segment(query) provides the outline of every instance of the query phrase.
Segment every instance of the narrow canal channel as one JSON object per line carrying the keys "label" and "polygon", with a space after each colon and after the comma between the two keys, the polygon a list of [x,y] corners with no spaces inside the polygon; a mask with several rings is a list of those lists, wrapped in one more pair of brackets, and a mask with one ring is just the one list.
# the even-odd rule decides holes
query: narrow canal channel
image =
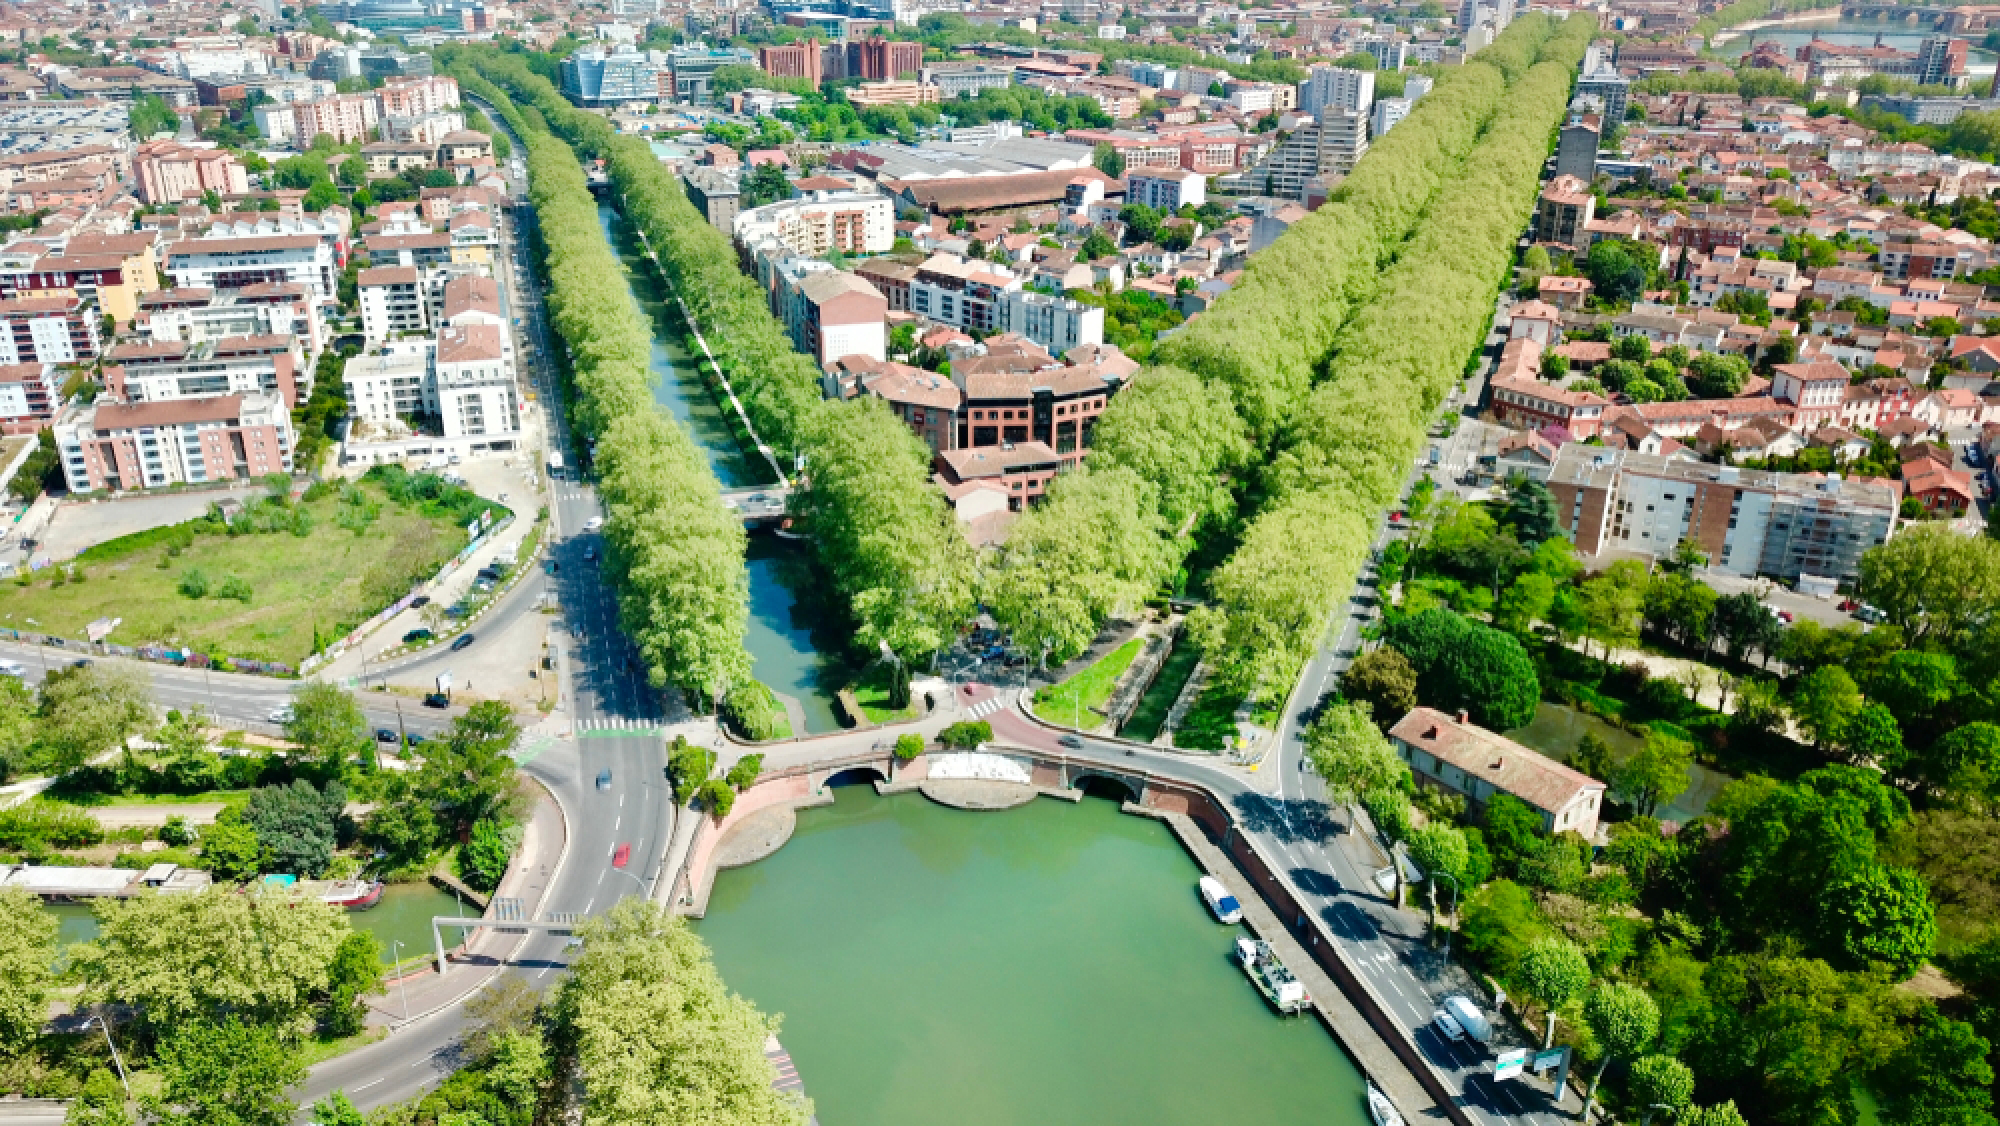
{"label": "narrow canal channel", "polygon": [[[849,677],[838,638],[830,634],[834,615],[799,592],[814,590],[809,550],[766,531],[752,533],[748,550],[749,618],[745,643],[754,663],[754,676],[775,692],[796,699],[806,715],[806,735],[840,730],[834,697]],[[634,228],[609,202],[599,202],[599,218],[606,237],[616,251],[628,287],[653,324],[655,333],[651,357],[656,402],[686,425],[726,490],[772,484],[769,466],[760,457],[746,457],[730,417],[702,379],[682,337],[683,328],[677,311],[642,250]]]}
{"label": "narrow canal channel", "polygon": [[1120,813],[1113,801],[1087,797],[1078,807],[1046,799],[1000,814],[942,809],[916,794],[882,798],[865,786],[836,787],[836,805],[802,812],[794,838],[767,860],[719,875],[701,930],[728,984],[768,1011],[784,1014],[781,1035],[826,1126],[1085,1124],[1092,1126],[1247,1123],[1263,1126],[1366,1126],[1363,1083],[1356,1068],[1317,1018],[1278,1018],[1228,957],[1234,936],[1248,931],[1215,923],[1196,894],[1197,867],[1164,825]]}

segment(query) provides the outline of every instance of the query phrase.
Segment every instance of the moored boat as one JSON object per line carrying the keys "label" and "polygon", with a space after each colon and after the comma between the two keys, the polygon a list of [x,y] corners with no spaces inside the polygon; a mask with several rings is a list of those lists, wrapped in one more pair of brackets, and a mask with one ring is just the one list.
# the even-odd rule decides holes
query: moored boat
{"label": "moored boat", "polygon": [[1405,1126],[1404,1120],[1387,1096],[1370,1080],[1366,1092],[1369,1115],[1375,1126]]}
{"label": "moored boat", "polygon": [[1264,996],[1281,1014],[1292,1015],[1301,1011],[1311,1001],[1303,986],[1275,955],[1268,943],[1239,936],[1234,944],[1238,959],[1246,973]]}
{"label": "moored boat", "polygon": [[1210,876],[1202,876],[1198,884],[1201,896],[1219,922],[1226,924],[1237,924],[1242,919],[1242,910],[1238,901],[1220,881]]}

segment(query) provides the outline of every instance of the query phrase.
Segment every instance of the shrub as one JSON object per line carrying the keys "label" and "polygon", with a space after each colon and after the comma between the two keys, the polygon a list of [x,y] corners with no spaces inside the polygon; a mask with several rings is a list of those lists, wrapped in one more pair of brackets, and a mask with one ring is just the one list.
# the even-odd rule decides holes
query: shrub
{"label": "shrub", "polygon": [[667,771],[677,803],[685,804],[708,779],[716,764],[716,755],[707,749],[688,743],[684,736],[677,736],[669,752]]}
{"label": "shrub", "polygon": [[898,737],[895,744],[895,755],[902,761],[910,761],[922,754],[925,746],[923,738],[919,735],[913,734],[905,734]]}
{"label": "shrub", "polygon": [[949,725],[938,734],[937,741],[940,746],[964,749],[972,749],[993,739],[993,733],[989,721],[963,721]]}
{"label": "shrub", "polygon": [[252,589],[249,583],[241,577],[232,575],[224,579],[217,591],[219,597],[237,600],[247,604],[252,598]]}
{"label": "shrub", "polygon": [[193,845],[195,838],[195,834],[182,815],[171,815],[159,831],[159,839],[170,846],[183,847]]}
{"label": "shrub", "polygon": [[189,568],[181,577],[178,586],[179,594],[192,599],[202,599],[210,593],[210,580],[200,568]]}
{"label": "shrub", "polygon": [[733,807],[737,792],[731,788],[728,783],[720,779],[712,779],[702,784],[697,793],[698,804],[709,812],[718,820],[726,818]]}
{"label": "shrub", "polygon": [[468,842],[459,855],[460,874],[476,891],[489,892],[497,887],[506,870],[510,853],[506,836],[499,825],[491,819],[483,819],[475,823]]}
{"label": "shrub", "polygon": [[37,799],[0,812],[0,848],[19,852],[40,853],[48,850],[89,847],[103,841],[103,830],[89,814],[77,808]]}
{"label": "shrub", "polygon": [[722,717],[738,735],[751,741],[762,742],[781,737],[789,730],[784,710],[768,687],[755,680],[748,680],[743,684],[732,687],[722,703]]}
{"label": "shrub", "polygon": [[742,757],[725,775],[726,782],[740,793],[754,785],[760,774],[764,756],[760,754],[750,754]]}

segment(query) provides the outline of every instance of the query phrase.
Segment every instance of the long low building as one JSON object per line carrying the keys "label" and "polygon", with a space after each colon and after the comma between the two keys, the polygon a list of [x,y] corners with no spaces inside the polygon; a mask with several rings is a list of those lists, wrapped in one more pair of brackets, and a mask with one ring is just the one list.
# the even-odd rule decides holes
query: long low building
{"label": "long low building", "polygon": [[46,866],[19,864],[0,867],[0,889],[19,889],[47,899],[124,898],[152,892],[175,893],[199,893],[212,885],[210,873],[181,867],[171,863],[160,863],[143,870],[136,869]]}
{"label": "long low building", "polygon": [[1505,737],[1469,723],[1464,710],[1453,716],[1432,708],[1418,706],[1400,720],[1387,732],[1391,743],[1421,784],[1463,794],[1473,806],[1482,807],[1497,794],[1510,794],[1540,814],[1546,833],[1575,832],[1587,839],[1595,839],[1607,785]]}

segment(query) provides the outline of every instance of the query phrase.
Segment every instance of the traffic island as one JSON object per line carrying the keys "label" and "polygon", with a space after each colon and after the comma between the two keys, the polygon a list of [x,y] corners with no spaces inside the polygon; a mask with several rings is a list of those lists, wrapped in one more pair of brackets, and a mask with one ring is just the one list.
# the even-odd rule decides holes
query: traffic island
{"label": "traffic island", "polygon": [[1036,786],[1017,782],[985,779],[947,778],[930,778],[918,784],[917,788],[927,799],[950,808],[972,811],[1000,811],[1015,808],[1033,800],[1039,794]]}

